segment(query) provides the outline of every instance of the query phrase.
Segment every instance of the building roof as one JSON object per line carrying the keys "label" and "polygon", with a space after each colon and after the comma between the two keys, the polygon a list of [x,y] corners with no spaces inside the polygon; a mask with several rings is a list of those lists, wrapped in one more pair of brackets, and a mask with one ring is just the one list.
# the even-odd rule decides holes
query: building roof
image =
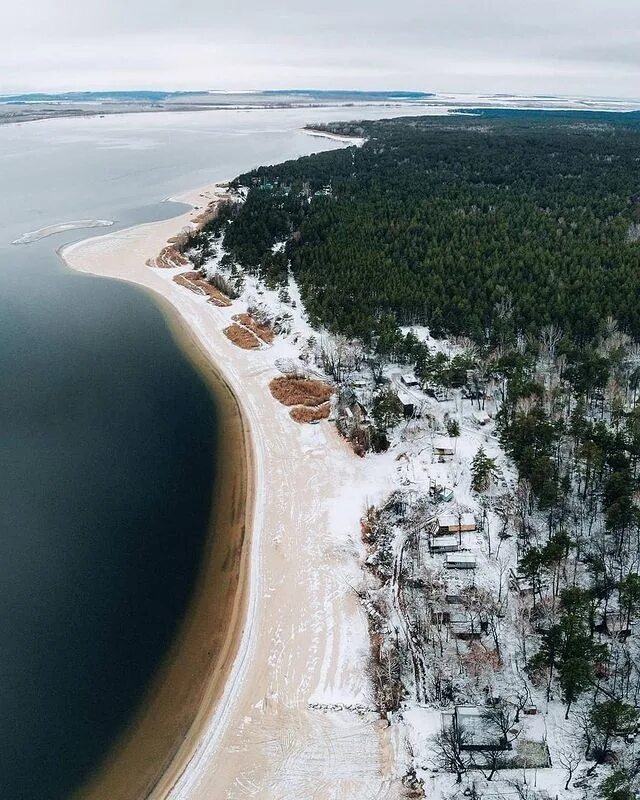
{"label": "building roof", "polygon": [[435,549],[455,546],[457,548],[459,545],[459,540],[457,535],[446,535],[432,538],[431,543],[431,547]]}
{"label": "building roof", "polygon": [[396,392],[398,397],[403,406],[415,406],[415,400],[412,396],[400,389]]}
{"label": "building roof", "polygon": [[474,554],[466,552],[457,552],[455,553],[450,553],[446,554],[446,564],[449,565],[459,564],[467,566],[471,566],[475,567],[476,563],[476,557]]}
{"label": "building roof", "polygon": [[476,747],[486,746],[495,747],[500,744],[501,734],[493,727],[487,723],[486,714],[486,709],[479,708],[475,706],[456,706],[455,713],[456,721],[459,728],[465,736],[467,746]]}
{"label": "building roof", "polygon": [[465,512],[459,515],[452,513],[445,513],[438,516],[437,520],[440,528],[449,528],[456,529],[460,526],[464,528],[473,526],[474,529],[476,524],[474,515],[469,512]]}

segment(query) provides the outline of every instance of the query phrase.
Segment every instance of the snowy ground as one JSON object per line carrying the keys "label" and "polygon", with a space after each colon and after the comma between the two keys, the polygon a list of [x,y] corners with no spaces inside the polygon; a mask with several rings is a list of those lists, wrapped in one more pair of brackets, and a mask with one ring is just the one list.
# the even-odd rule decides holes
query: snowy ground
{"label": "snowy ground", "polygon": [[[429,570],[446,578],[451,591],[472,585],[505,599],[506,616],[498,622],[504,664],[496,674],[480,676],[496,695],[507,695],[512,682],[523,680],[523,661],[518,630],[519,599],[509,586],[509,572],[517,569],[515,538],[498,539],[503,524],[494,507],[512,494],[518,476],[500,446],[492,419],[484,426],[477,422],[478,402],[464,398],[458,390],[442,403],[401,380],[408,368],[390,363],[384,371],[392,386],[413,398],[421,418],[402,422],[393,432],[391,449],[383,455],[366,455],[350,482],[330,506],[330,529],[343,531],[332,544],[344,553],[343,580],[359,590],[368,582],[362,566],[362,550],[358,538],[358,518],[368,506],[378,504],[395,491],[401,490],[410,500],[426,495],[434,484],[453,489],[453,498],[437,507],[437,512],[471,512],[478,522],[478,531],[462,534],[462,549],[475,554],[478,565],[473,573],[443,570],[444,555],[426,555]],[[454,776],[438,769],[433,740],[441,729],[441,714],[448,704],[419,702],[409,696],[391,719],[394,761],[390,772],[399,776],[414,772],[423,785],[426,796],[435,800],[456,797],[472,785],[485,797],[516,797],[528,791],[530,797],[583,797],[581,789],[564,790],[567,773],[557,759],[572,734],[560,703],[549,702],[529,684],[536,715],[521,717],[519,738],[548,745],[552,768],[502,770],[488,783],[479,771],[473,769],[458,786]],[[283,331],[269,351],[273,363],[289,362],[318,375],[322,372],[313,358],[314,345],[332,338],[309,325],[295,280],[290,280],[286,295],[266,288],[256,278],[245,275],[242,293],[227,312],[229,317],[248,306],[258,306],[274,319],[284,320]],[[308,700],[314,708],[331,710],[352,706],[361,713],[374,707],[371,687],[359,677],[340,675],[339,663],[366,662],[368,645],[361,618],[328,625],[328,648],[320,660],[320,682]],[[471,461],[481,446],[496,461],[501,475],[481,497],[471,489]],[[410,329],[434,351],[453,356],[463,350],[461,343],[432,339],[426,327]],[[454,440],[455,453],[441,458],[433,449],[446,433],[446,420],[457,420],[461,435]],[[374,389],[366,369],[351,374],[350,382],[359,386],[360,396],[370,396]],[[479,680],[469,682],[467,702],[477,702],[483,697]],[[492,417],[498,409],[491,398],[483,406]],[[315,437],[313,429],[301,432],[302,439]],[[208,265],[211,273],[219,270],[216,258]],[[455,643],[456,652],[465,649],[464,643]],[[454,638],[447,632],[449,649]],[[342,653],[336,662],[336,649]]]}

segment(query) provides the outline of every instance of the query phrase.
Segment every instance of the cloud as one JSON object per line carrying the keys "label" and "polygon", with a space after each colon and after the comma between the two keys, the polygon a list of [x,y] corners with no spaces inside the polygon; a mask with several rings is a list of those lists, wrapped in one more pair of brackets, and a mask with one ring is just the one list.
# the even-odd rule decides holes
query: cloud
{"label": "cloud", "polygon": [[437,91],[565,93],[635,96],[640,95],[640,4],[635,0],[529,0],[528,4],[512,0],[396,0],[327,0],[314,4],[288,0],[226,0],[182,0],[113,0],[99,4],[67,0],[63,13],[57,0],[34,0],[2,9],[5,39],[0,54],[0,91],[129,88],[279,88],[299,86],[341,88],[418,88]]}

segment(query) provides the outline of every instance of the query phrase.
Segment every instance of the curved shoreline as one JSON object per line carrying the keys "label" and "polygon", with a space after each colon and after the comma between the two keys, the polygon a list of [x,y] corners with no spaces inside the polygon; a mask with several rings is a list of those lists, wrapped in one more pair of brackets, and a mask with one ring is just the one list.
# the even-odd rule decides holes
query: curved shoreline
{"label": "curved shoreline", "polygon": [[[174,639],[133,719],[102,764],[86,784],[74,793],[76,800],[136,800],[159,793],[164,797],[179,778],[194,752],[204,723],[208,722],[224,690],[238,650],[246,619],[248,569],[255,491],[253,448],[248,421],[237,396],[184,316],[164,294],[149,286],[141,287],[150,294],[164,313],[172,333],[209,387],[216,407],[218,422],[215,477],[210,526],[195,587],[184,618]],[[59,255],[69,268],[105,277],[115,277],[89,260],[82,264],[82,252],[97,240],[137,232],[150,247],[157,237],[157,245],[146,253],[151,256],[166,244],[165,228],[170,225],[171,235],[180,231],[180,221],[187,223],[197,207],[194,192],[178,200],[192,206],[189,212],[161,222],[137,226],[101,237],[92,238],[60,248]],[[223,620],[220,627],[210,624],[213,614]]]}
{"label": "curved shoreline", "polygon": [[[359,532],[362,510],[388,494],[389,476],[395,469],[395,460],[377,456],[376,462],[358,458],[331,425],[304,426],[292,421],[287,408],[272,398],[267,384],[278,375],[277,360],[297,354],[295,338],[277,337],[271,346],[249,351],[238,348],[223,333],[237,309],[215,307],[205,297],[181,288],[172,277],[185,268],[159,269],[145,266],[149,256],[159,252],[182,225],[193,224],[194,208],[207,205],[216,195],[205,190],[176,198],[193,209],[182,216],[97,237],[64,249],[64,260],[76,270],[131,282],[159,297],[175,333],[197,343],[189,352],[205,359],[209,369],[224,378],[236,399],[247,434],[251,433],[251,530],[245,538],[232,630],[220,668],[210,670],[192,708],[191,725],[171,728],[178,735],[164,748],[165,759],[157,759],[153,780],[141,781],[132,766],[136,749],[121,747],[133,760],[125,763],[114,758],[78,800],[210,800],[214,798],[279,800],[302,796],[322,800],[361,800],[366,797],[394,800],[401,795],[395,772],[394,739],[370,701],[371,682],[366,671],[370,647],[366,614],[353,587],[362,579],[360,560],[364,554]],[[137,782],[135,786],[127,778],[126,763]],[[172,707],[182,710],[179,696]],[[182,674],[190,681],[190,671],[185,667]]]}

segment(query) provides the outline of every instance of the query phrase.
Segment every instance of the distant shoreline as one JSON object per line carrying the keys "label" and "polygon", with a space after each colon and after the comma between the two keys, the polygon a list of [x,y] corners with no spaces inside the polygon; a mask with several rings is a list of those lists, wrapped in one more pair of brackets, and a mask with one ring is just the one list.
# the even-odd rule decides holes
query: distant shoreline
{"label": "distant shoreline", "polygon": [[473,110],[566,111],[603,112],[621,114],[640,109],[640,98],[588,98],[572,96],[530,96],[514,94],[468,94],[389,91],[383,92],[300,90],[277,91],[197,92],[92,92],[0,96],[0,126],[51,119],[94,118],[127,114],[171,112],[309,109],[330,108],[338,111],[373,107],[404,110],[413,109],[416,116],[435,114],[455,114]]}
{"label": "distant shoreline", "polygon": [[[356,103],[329,104],[313,103],[298,104],[292,103],[274,103],[272,104],[253,104],[241,105],[221,104],[201,105],[193,104],[182,106],[170,105],[161,107],[111,108],[101,108],[100,110],[86,109],[64,108],[38,112],[29,110],[18,114],[3,113],[6,106],[0,105],[0,125],[6,125],[60,119],[95,118],[147,113],[165,113],[220,111],[283,110],[301,108],[309,109],[326,108],[342,108],[349,109],[359,107]],[[376,103],[377,106],[389,108],[402,108],[407,106],[405,102],[390,103]]]}
{"label": "distant shoreline", "polygon": [[237,111],[336,108],[352,109],[361,106],[374,106],[384,108],[404,108],[410,105],[415,107],[418,114],[429,98],[412,100],[403,98],[360,100],[337,100],[329,101],[292,99],[288,100],[272,98],[265,102],[249,101],[220,102],[217,95],[199,96],[195,99],[187,103],[179,100],[165,101],[81,101],[75,102],[63,101],[40,101],[0,102],[0,126],[29,122],[59,119],[90,118],[146,113],[209,111]]}

